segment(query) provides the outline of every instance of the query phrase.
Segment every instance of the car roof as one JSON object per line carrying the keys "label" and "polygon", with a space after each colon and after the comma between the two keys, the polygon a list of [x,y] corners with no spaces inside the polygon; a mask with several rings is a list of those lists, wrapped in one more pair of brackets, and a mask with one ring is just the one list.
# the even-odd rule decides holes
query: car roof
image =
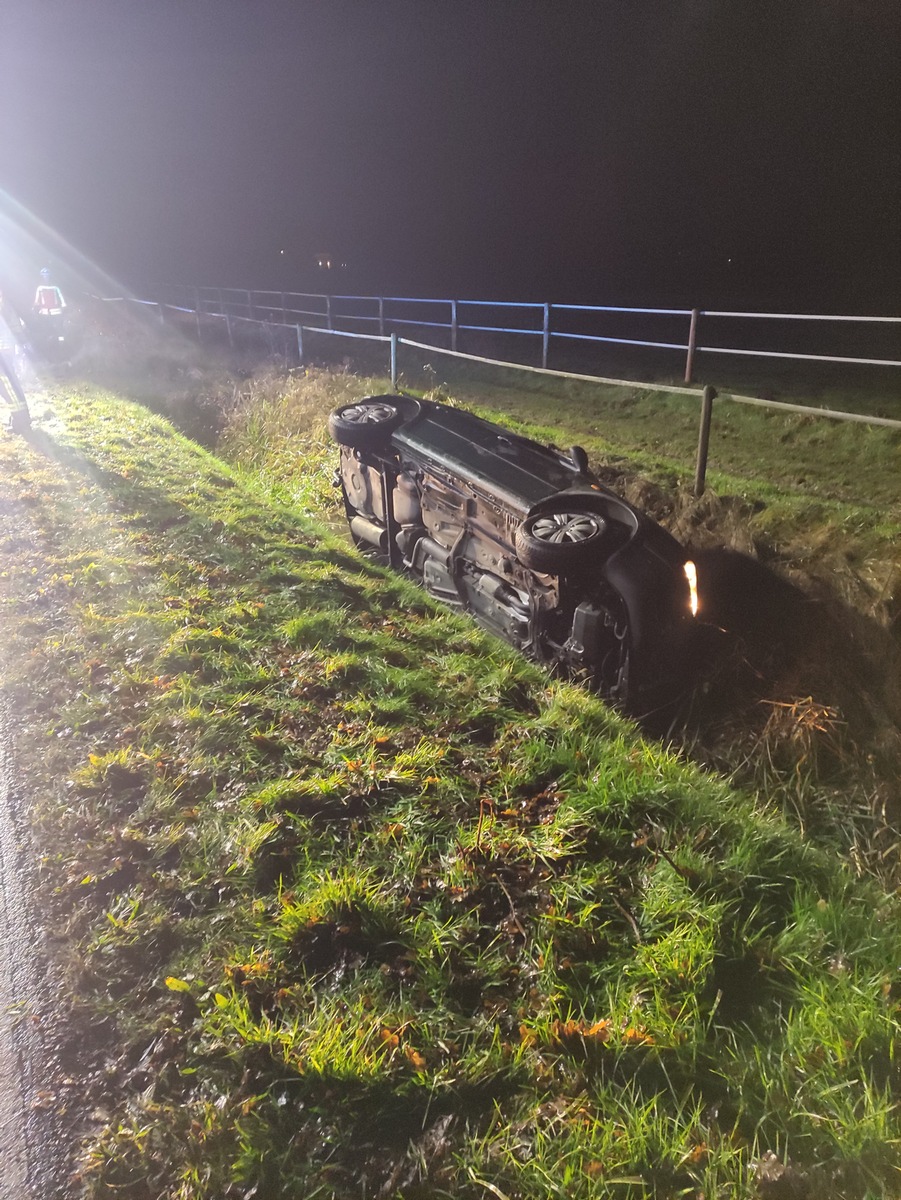
{"label": "car roof", "polygon": [[526,510],[539,501],[559,491],[594,482],[594,477],[581,472],[558,452],[515,434],[463,410],[431,402],[423,402],[414,416],[394,432],[393,440],[401,448],[430,460],[450,473],[478,483],[481,487]]}

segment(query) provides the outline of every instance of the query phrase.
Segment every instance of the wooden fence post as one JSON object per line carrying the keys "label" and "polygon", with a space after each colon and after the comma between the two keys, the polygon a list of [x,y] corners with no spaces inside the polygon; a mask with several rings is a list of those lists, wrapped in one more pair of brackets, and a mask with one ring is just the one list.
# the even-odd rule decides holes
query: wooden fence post
{"label": "wooden fence post", "polygon": [[395,392],[397,388],[397,350],[398,340],[396,332],[392,332],[390,336],[390,371],[392,388]]}
{"label": "wooden fence post", "polygon": [[332,299],[332,296],[326,296],[326,307],[327,327],[329,330],[333,330]]}
{"label": "wooden fence post", "polygon": [[692,379],[699,313],[699,309],[691,309],[691,315],[688,346],[685,370],[684,381],[687,385]]}
{"label": "wooden fence post", "polygon": [[458,348],[458,327],[457,304],[457,300],[451,300],[451,349],[456,352]]}
{"label": "wooden fence post", "polygon": [[550,328],[550,304],[546,302],[544,305],[542,337],[542,367],[547,369],[548,363],[548,359]]}
{"label": "wooden fence post", "polygon": [[384,303],[384,297],[378,297],[378,304],[379,336],[384,338],[385,334]]}
{"label": "wooden fence post", "polygon": [[694,497],[700,497],[705,489],[705,485],[712,411],[712,403],[717,393],[715,389],[708,385],[703,390],[697,457],[694,485]]}
{"label": "wooden fence post", "polygon": [[304,361],[304,355],[302,329],[302,325],[298,324],[296,326],[296,333],[299,365],[303,365]]}

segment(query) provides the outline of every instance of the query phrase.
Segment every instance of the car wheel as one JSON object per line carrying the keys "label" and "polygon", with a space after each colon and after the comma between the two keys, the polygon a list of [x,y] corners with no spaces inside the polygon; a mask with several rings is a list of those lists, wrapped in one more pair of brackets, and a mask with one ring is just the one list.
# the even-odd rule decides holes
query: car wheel
{"label": "car wheel", "polygon": [[605,530],[605,523],[601,515],[583,510],[562,508],[558,511],[552,509],[534,514],[526,519],[516,532],[514,541],[519,560],[529,569],[541,572],[554,573],[577,567],[590,561]]}
{"label": "car wheel", "polygon": [[388,436],[400,422],[401,416],[395,406],[380,398],[363,399],[354,404],[344,406],[332,412],[329,418],[329,430],[332,437],[337,443],[354,449],[374,448],[384,444]]}

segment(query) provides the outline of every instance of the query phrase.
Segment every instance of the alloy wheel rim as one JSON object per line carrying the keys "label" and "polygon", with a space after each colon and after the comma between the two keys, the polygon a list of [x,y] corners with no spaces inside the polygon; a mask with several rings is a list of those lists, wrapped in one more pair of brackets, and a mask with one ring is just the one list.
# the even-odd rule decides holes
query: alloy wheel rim
{"label": "alloy wheel rim", "polygon": [[342,410],[340,414],[341,419],[352,424],[370,424],[383,422],[392,419],[397,411],[393,407],[383,404],[374,404],[370,405],[355,405]]}
{"label": "alloy wheel rim", "polygon": [[534,521],[531,531],[534,537],[543,542],[560,545],[581,544],[597,536],[601,530],[599,519],[590,514],[561,512],[542,515]]}

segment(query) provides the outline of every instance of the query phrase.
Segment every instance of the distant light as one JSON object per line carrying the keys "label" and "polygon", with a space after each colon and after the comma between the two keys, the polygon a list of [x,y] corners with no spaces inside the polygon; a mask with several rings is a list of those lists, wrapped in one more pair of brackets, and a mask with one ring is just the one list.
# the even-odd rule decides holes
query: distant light
{"label": "distant light", "polygon": [[283,255],[285,254],[285,250],[284,249],[280,249],[279,253],[281,254],[279,255]]}

